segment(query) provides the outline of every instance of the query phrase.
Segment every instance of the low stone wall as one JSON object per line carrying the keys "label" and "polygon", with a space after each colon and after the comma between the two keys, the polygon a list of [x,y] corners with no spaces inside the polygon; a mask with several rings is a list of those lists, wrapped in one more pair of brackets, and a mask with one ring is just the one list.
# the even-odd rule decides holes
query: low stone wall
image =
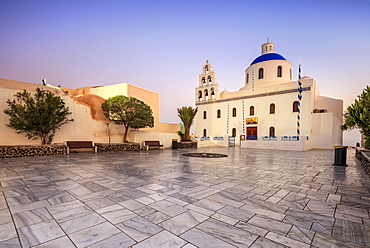
{"label": "low stone wall", "polygon": [[356,155],[355,153],[356,158],[360,160],[361,162],[362,167],[367,175],[370,177],[370,152],[369,150],[361,149],[357,148],[356,151]]}
{"label": "low stone wall", "polygon": [[68,153],[67,152],[66,146],[62,145],[49,145],[29,146],[25,145],[23,146],[0,146],[0,158],[26,157],[35,156],[59,155],[63,155]]}
{"label": "low stone wall", "polygon": [[178,149],[193,148],[197,148],[197,142],[178,142]]}
{"label": "low stone wall", "polygon": [[95,143],[95,144],[97,147],[97,151],[100,152],[114,152],[133,151],[139,151],[140,149],[140,144],[136,143],[110,143],[112,144],[104,143]]}

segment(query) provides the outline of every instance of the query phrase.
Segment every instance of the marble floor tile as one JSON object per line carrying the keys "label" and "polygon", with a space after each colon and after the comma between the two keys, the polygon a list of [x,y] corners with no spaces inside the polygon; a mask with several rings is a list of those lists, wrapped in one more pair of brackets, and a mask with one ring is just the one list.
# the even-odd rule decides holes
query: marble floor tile
{"label": "marble floor tile", "polygon": [[124,233],[120,233],[113,236],[98,242],[91,245],[87,246],[87,248],[126,248],[130,247],[134,244],[137,243],[125,234]]}
{"label": "marble floor tile", "polygon": [[10,210],[12,214],[18,213],[30,210],[41,208],[50,206],[50,204],[48,201],[44,200],[40,201],[38,201],[26,204],[19,205],[13,206],[9,206]]}
{"label": "marble floor tile", "polygon": [[129,200],[121,202],[118,204],[132,211],[138,210],[139,209],[145,207],[145,205],[137,201],[133,200]]}
{"label": "marble floor tile", "polygon": [[80,231],[69,235],[69,236],[75,245],[79,248],[88,246],[115,235],[119,233],[120,233],[119,229],[107,222],[105,222],[94,226]]}
{"label": "marble floor tile", "polygon": [[116,226],[126,234],[136,241],[139,242],[163,230],[162,228],[145,219],[141,217],[137,217],[117,224]]}
{"label": "marble floor tile", "polygon": [[35,209],[22,212],[18,213],[15,213],[13,216],[16,227],[18,228],[31,225],[42,222],[44,221],[53,219],[53,218],[46,209],[47,208],[38,208],[40,209]]}
{"label": "marble floor tile", "polygon": [[225,205],[211,200],[209,199],[203,199],[198,201],[192,204],[212,211],[216,211],[224,207]]}
{"label": "marble floor tile", "polygon": [[23,227],[18,229],[19,236],[22,246],[25,247],[34,246],[44,242],[49,241],[62,236],[65,235],[61,228],[58,225],[54,220],[49,220],[29,226]]}
{"label": "marble floor tile", "polygon": [[260,237],[249,247],[254,248],[286,248],[291,247],[273,241],[263,237]]}
{"label": "marble floor tile", "polygon": [[202,231],[195,228],[186,232],[180,236],[182,238],[198,247],[207,248],[235,248],[236,246],[231,245],[220,239],[214,237]]}
{"label": "marble floor tile", "polygon": [[178,237],[172,234],[165,230],[131,247],[136,248],[153,248],[157,247],[166,248],[179,248],[184,246],[182,245],[186,244],[186,242]]}
{"label": "marble floor tile", "polygon": [[333,236],[340,239],[349,241],[357,244],[366,246],[370,246],[370,226],[339,219],[336,219],[335,222],[333,229]]}
{"label": "marble floor tile", "polygon": [[310,248],[310,245],[286,237],[272,232],[270,232],[264,237],[266,238],[281,244],[285,245],[289,247],[302,248]]}
{"label": "marble floor tile", "polygon": [[329,235],[322,234],[317,232],[312,242],[312,244],[314,247],[323,248],[328,248],[341,247],[345,248],[349,247],[354,248],[364,248],[364,246],[353,243],[345,240],[339,239],[336,238]]}
{"label": "marble floor tile", "polygon": [[8,240],[2,241],[0,241],[0,247],[5,248],[21,248],[21,246],[19,242],[19,239],[17,238],[13,238]]}
{"label": "marble floor tile", "polygon": [[155,210],[155,212],[147,215],[143,217],[146,219],[152,222],[153,223],[158,224],[171,218],[171,216],[165,214],[159,211]]}
{"label": "marble floor tile", "polygon": [[3,209],[1,210],[0,211],[0,224],[9,223],[7,222],[12,222],[12,218],[10,213],[8,209]]}
{"label": "marble floor tile", "polygon": [[73,243],[67,236],[64,236],[59,238],[40,244],[32,247],[39,248],[74,248],[76,247]]}
{"label": "marble floor tile", "polygon": [[224,241],[239,247],[248,247],[259,237],[256,235],[248,232],[242,229],[236,227],[214,219],[210,218],[197,226],[197,230],[198,229],[218,238],[224,240]]}
{"label": "marble floor tile", "polygon": [[0,223],[0,242],[12,239],[16,237],[17,237],[17,235],[16,231],[12,222],[8,222],[6,223]]}
{"label": "marble floor tile", "polygon": [[70,234],[93,226],[102,223],[106,221],[104,218],[99,215],[95,213],[90,214],[86,215],[59,223],[63,230],[68,234]]}
{"label": "marble floor tile", "polygon": [[64,222],[83,216],[88,215],[93,213],[93,211],[89,208],[85,206],[81,206],[81,207],[72,208],[67,210],[58,212],[56,213],[52,213],[52,215],[57,222],[59,223]]}
{"label": "marble floor tile", "polygon": [[315,234],[315,232],[310,230],[299,227],[293,226],[289,232],[287,236],[287,237],[298,241],[303,243],[310,244]]}
{"label": "marble floor tile", "polygon": [[175,216],[183,212],[187,211],[187,209],[183,207],[177,205],[173,203],[163,200],[150,204],[149,206],[160,211],[165,214],[171,216]]}
{"label": "marble floor tile", "polygon": [[114,205],[117,203],[105,197],[100,197],[102,198],[97,198],[84,201],[84,205],[85,204],[92,209],[95,210],[102,208],[103,208]]}
{"label": "marble floor tile", "polygon": [[211,218],[224,222],[231,225],[234,225],[240,221],[236,219],[230,217],[216,212],[216,213],[211,216]]}
{"label": "marble floor tile", "polygon": [[49,206],[47,207],[48,211],[52,214],[60,212],[74,208],[81,207],[85,206],[84,205],[81,201],[77,200],[74,200],[74,201],[62,203],[60,204]]}
{"label": "marble floor tile", "polygon": [[269,231],[274,232],[278,234],[285,235],[288,233],[292,226],[292,225],[282,222],[272,219],[263,216],[259,216],[257,215],[253,217],[247,222],[247,223],[264,229]]}
{"label": "marble floor tile", "polygon": [[186,231],[204,221],[209,218],[206,216],[190,210],[189,210],[177,216],[165,221],[160,224],[160,226],[173,233],[177,235],[178,235]]}
{"label": "marble floor tile", "polygon": [[133,212],[117,204],[108,207],[96,210],[100,215],[114,224],[115,224],[137,217],[137,215]]}

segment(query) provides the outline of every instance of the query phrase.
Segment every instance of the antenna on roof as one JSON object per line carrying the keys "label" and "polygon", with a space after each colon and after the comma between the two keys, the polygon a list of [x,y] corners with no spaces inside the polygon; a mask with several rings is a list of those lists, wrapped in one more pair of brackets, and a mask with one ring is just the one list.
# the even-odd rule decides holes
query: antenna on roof
{"label": "antenna on roof", "polygon": [[267,36],[267,42],[269,42],[269,38]]}

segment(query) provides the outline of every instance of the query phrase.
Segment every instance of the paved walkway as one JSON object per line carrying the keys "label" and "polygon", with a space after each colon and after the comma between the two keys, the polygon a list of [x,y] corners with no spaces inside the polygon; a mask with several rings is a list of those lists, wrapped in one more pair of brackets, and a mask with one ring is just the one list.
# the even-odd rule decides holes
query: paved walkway
{"label": "paved walkway", "polygon": [[[80,153],[63,156],[5,159],[0,159],[0,247],[110,247],[185,247],[223,247],[370,247],[370,222],[369,218],[370,198],[370,181],[354,158],[353,150],[349,150],[348,167],[332,166],[334,150],[316,150],[304,152],[280,151],[232,148],[204,148],[184,150],[156,150],[109,154]],[[201,151],[227,154],[228,158],[185,158],[182,153]]]}

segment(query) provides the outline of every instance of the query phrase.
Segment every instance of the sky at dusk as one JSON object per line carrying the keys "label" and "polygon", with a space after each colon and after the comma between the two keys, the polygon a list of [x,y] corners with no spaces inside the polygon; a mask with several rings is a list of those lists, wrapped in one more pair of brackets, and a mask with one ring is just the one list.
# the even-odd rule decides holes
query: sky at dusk
{"label": "sky at dusk", "polygon": [[49,84],[72,88],[107,85],[125,82],[159,93],[161,98],[161,122],[179,123],[175,108],[195,105],[195,89],[202,66],[208,59],[217,74],[217,80],[222,90],[235,91],[244,86],[244,71],[256,57],[260,55],[260,47],[268,38],[275,43],[275,50],[293,64],[293,80],[297,79],[298,64],[302,64],[302,74],[310,76],[316,80],[322,95],[343,100],[345,109],[359,95],[366,85],[370,84],[369,74],[370,68],[370,0],[321,0],[299,1],[200,0],[168,1],[161,0],[135,1],[121,1],[39,0],[0,0],[0,78],[16,80],[33,83],[41,83],[42,78],[46,78]]}

